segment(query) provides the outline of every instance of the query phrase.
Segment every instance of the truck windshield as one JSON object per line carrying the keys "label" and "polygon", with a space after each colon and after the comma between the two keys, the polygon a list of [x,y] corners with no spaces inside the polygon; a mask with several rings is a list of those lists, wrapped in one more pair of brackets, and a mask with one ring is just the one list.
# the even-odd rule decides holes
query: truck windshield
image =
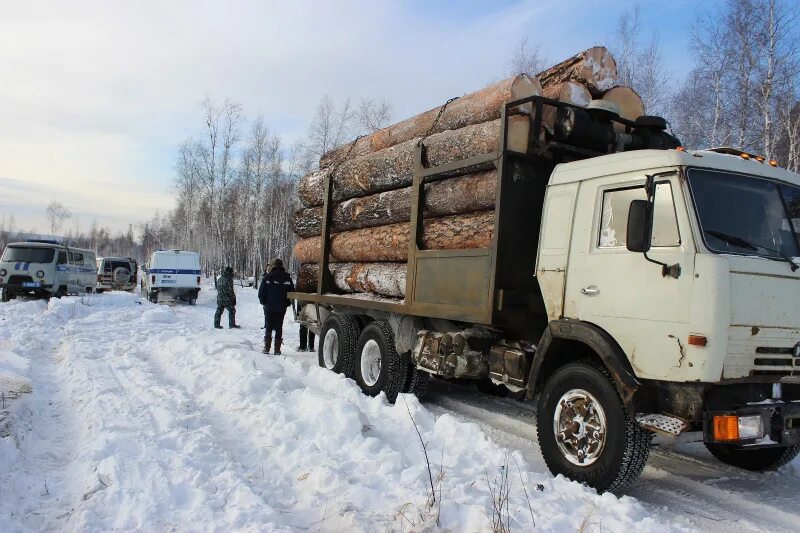
{"label": "truck windshield", "polygon": [[780,260],[800,257],[800,187],[757,177],[704,169],[689,169],[688,177],[705,243],[712,252],[751,255]]}
{"label": "truck windshield", "polygon": [[1,260],[4,262],[46,263],[52,263],[56,251],[52,248],[24,247],[10,246],[5,251]]}

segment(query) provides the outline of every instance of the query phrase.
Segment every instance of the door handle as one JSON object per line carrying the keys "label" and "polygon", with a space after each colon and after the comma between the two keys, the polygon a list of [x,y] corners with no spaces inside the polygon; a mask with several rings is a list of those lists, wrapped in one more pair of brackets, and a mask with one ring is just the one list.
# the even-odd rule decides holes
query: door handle
{"label": "door handle", "polygon": [[589,286],[581,289],[581,294],[586,295],[596,295],[600,293],[599,289],[595,286],[591,285]]}

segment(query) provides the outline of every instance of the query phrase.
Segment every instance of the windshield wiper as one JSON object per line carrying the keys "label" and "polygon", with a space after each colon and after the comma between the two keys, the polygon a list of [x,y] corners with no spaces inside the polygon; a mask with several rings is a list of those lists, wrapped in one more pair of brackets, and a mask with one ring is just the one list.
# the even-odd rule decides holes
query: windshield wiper
{"label": "windshield wiper", "polygon": [[[711,229],[706,229],[705,233],[720,239],[730,244],[756,252],[760,249],[762,249],[775,254],[782,260],[789,264],[792,272],[796,271],[800,267],[795,263],[793,259],[779,251],[765,246],[748,241],[739,237],[730,235],[726,233]],[[766,257],[769,259],[777,259]]]}

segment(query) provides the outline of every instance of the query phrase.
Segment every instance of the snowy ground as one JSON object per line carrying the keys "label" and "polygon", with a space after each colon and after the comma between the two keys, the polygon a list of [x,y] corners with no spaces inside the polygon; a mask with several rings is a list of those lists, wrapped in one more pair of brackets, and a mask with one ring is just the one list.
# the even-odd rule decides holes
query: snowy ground
{"label": "snowy ground", "polygon": [[[317,367],[315,355],[295,353],[297,326],[287,317],[284,357],[260,354],[262,314],[253,289],[239,289],[239,330],[211,330],[214,290],[203,290],[198,306],[151,304],[134,295],[118,293],[50,301],[16,301],[0,306],[0,431],[0,531],[66,530],[225,531],[491,531],[492,496],[506,471],[509,499],[506,514],[514,531],[567,531],[653,531],[707,529],[790,529],[800,521],[800,464],[796,462],[775,475],[758,476],[715,465],[702,451],[655,452],[642,480],[624,496],[605,495],[548,473],[531,438],[530,406],[468,394],[465,389],[438,385],[425,405],[406,395],[392,407],[382,398],[365,398],[353,382]],[[429,475],[411,415],[427,442],[438,503],[427,506]]]}

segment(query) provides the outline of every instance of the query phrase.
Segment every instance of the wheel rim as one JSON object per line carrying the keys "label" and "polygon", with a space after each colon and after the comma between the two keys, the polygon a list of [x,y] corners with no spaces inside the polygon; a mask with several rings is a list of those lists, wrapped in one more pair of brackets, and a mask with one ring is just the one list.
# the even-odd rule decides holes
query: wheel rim
{"label": "wheel rim", "polygon": [[563,456],[570,462],[578,466],[589,466],[598,460],[605,446],[607,433],[606,416],[601,404],[591,393],[582,389],[573,389],[566,392],[560,399],[556,407],[553,418],[553,425],[556,442]]}
{"label": "wheel rim", "polygon": [[339,344],[338,339],[338,334],[335,329],[331,328],[326,333],[323,344],[323,360],[326,368],[331,369],[335,366],[338,359]]}
{"label": "wheel rim", "polygon": [[381,374],[381,364],[382,360],[380,347],[375,340],[369,339],[364,345],[362,349],[360,361],[361,375],[364,381],[367,386],[372,386],[376,384]]}

